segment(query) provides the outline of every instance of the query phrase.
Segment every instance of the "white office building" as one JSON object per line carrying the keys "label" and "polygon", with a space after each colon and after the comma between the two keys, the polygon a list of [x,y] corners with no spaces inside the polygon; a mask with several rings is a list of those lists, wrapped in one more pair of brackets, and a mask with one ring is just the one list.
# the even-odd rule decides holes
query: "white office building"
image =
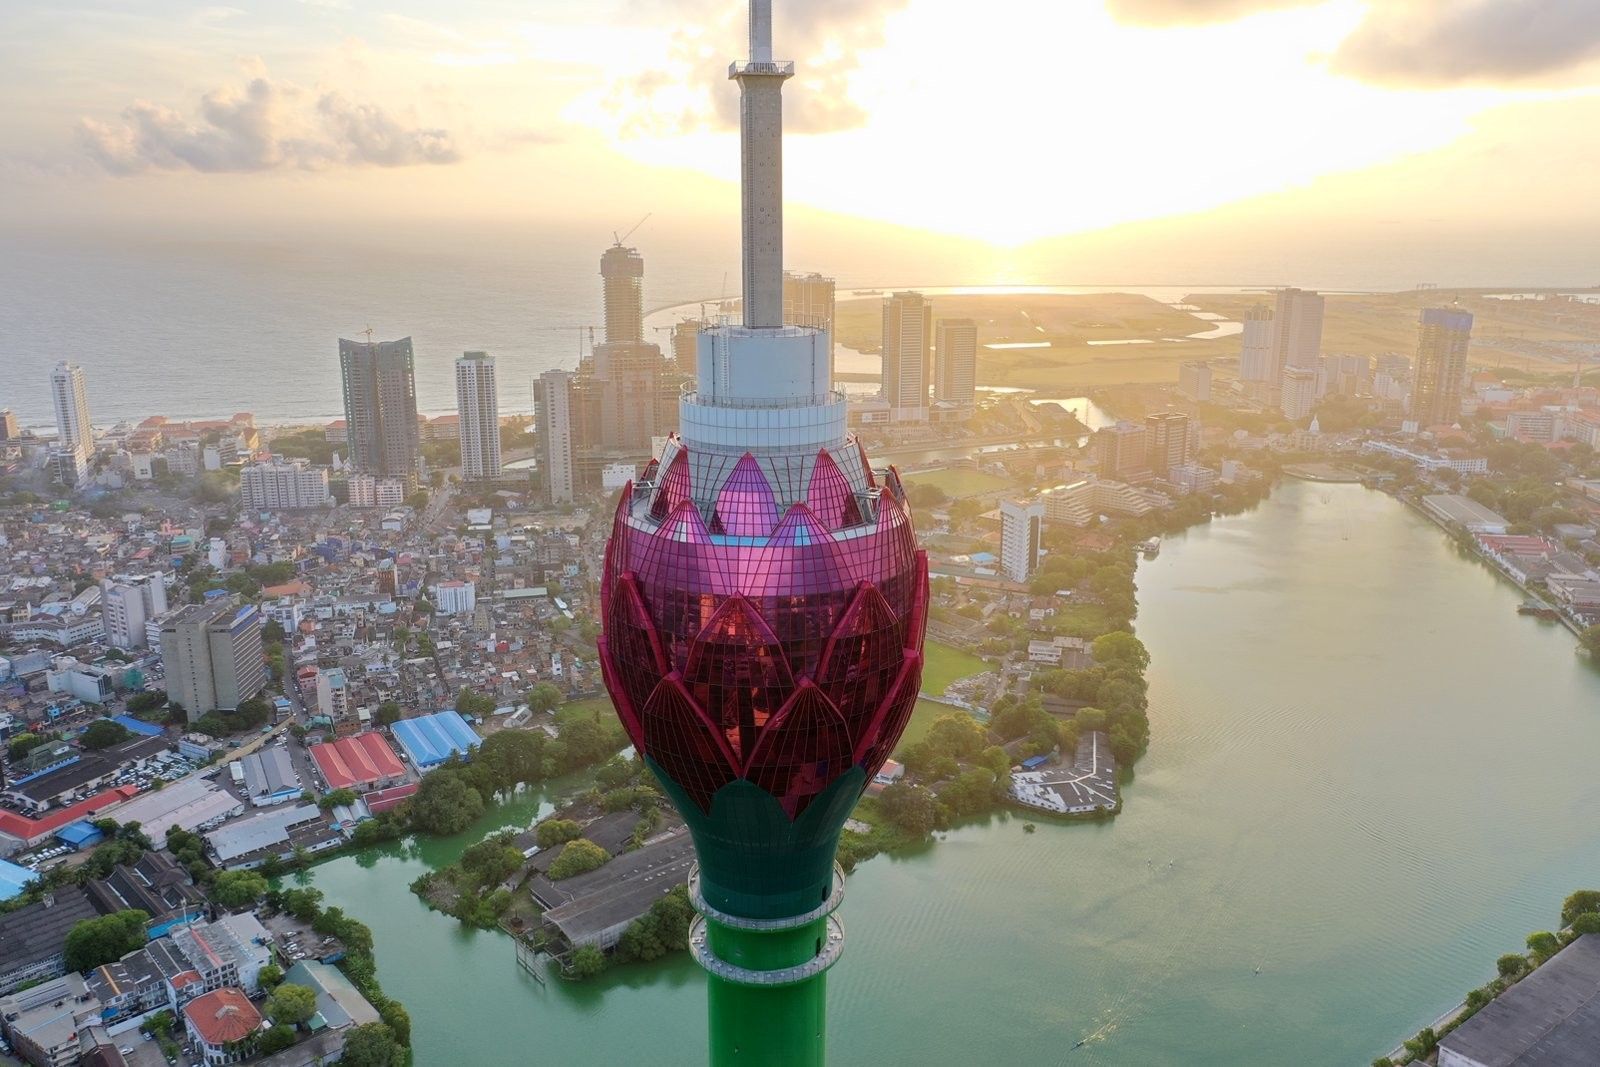
{"label": "white office building", "polygon": [[1242,321],[1240,379],[1245,382],[1271,382],[1275,376],[1273,357],[1274,331],[1272,310],[1263,305],[1257,305],[1248,312]]}
{"label": "white office building", "polygon": [[934,400],[970,410],[975,407],[975,378],[977,351],[977,327],[972,319],[940,319],[936,325],[934,392]]}
{"label": "white office building", "polygon": [[920,292],[896,292],[884,301],[882,314],[883,394],[890,407],[892,422],[924,422],[928,419],[930,364],[933,335],[932,304]]}
{"label": "white office building", "polygon": [[306,459],[286,460],[275,458],[268,462],[252,464],[242,468],[240,479],[241,506],[247,511],[275,511],[327,507],[332,505],[328,473],[325,469],[312,467]]}
{"label": "white office building", "polygon": [[1291,419],[1299,419],[1309,415],[1315,405],[1320,374],[1317,369],[1293,366],[1285,366],[1282,371],[1280,386],[1280,406],[1285,416]]}
{"label": "white office building", "polygon": [[60,361],[51,372],[51,388],[57,426],[58,441],[51,457],[55,477],[64,484],[75,487],[87,479],[89,458],[93,455],[95,446],[87,399],[86,378],[83,369],[75,364]]}
{"label": "white office building", "polygon": [[1046,505],[1041,501],[1023,502],[1008,500],[1001,502],[1000,510],[1002,519],[1001,572],[1013,582],[1027,582],[1036,570],[1041,551],[1042,530]]}
{"label": "white office building", "polygon": [[501,473],[501,446],[499,430],[496,367],[494,359],[484,352],[467,352],[455,363],[462,474],[466,481],[475,481],[499,478]]}
{"label": "white office building", "polygon": [[538,459],[549,504],[571,503],[574,499],[573,426],[572,388],[574,375],[571,371],[553,370],[541,373],[534,387],[536,428],[539,444]]}
{"label": "white office building", "polygon": [[1273,366],[1275,379],[1281,380],[1284,371],[1291,367],[1315,372],[1321,369],[1321,341],[1324,312],[1324,299],[1319,293],[1292,288],[1278,290],[1273,320]]}
{"label": "white office building", "polygon": [[148,624],[166,613],[167,601],[163,575],[159,573],[134,576],[118,575],[102,583],[102,607],[107,643],[118,649],[133,650],[149,647]]}
{"label": "white office building", "polygon": [[476,599],[475,582],[454,580],[436,583],[432,588],[435,613],[448,616],[472,613],[475,609]]}

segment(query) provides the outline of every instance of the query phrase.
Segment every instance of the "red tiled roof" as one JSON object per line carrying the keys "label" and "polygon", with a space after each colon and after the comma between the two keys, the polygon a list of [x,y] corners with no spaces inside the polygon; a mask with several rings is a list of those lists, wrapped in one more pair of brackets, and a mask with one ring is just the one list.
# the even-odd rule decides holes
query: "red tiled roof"
{"label": "red tiled roof", "polygon": [[68,807],[54,810],[39,818],[30,818],[8,810],[0,810],[0,832],[24,841],[29,841],[48,834],[82,818],[103,813],[113,806],[125,802],[137,794],[138,790],[132,786],[123,786],[110,789]]}
{"label": "red tiled roof", "polygon": [[203,1042],[213,1047],[244,1040],[260,1028],[262,1021],[261,1015],[241,990],[225,986],[197,998],[184,1007],[184,1012]]}
{"label": "red tiled roof", "polygon": [[366,793],[363,798],[370,812],[375,815],[391,810],[416,793],[419,787],[417,783],[408,783],[403,785]]}
{"label": "red tiled roof", "polygon": [[368,732],[353,736],[341,738],[333,742],[311,746],[309,752],[330,789],[336,789],[371,785],[381,779],[399,777],[404,773],[403,766],[380,733]]}

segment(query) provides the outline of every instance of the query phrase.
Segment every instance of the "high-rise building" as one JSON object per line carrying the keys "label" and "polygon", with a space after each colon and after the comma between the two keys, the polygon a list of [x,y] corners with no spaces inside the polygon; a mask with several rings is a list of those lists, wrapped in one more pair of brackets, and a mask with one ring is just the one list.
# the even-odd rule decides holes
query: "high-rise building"
{"label": "high-rise building", "polygon": [[821,1064],[826,1020],[825,973],[842,954],[845,932],[834,916],[845,888],[833,860],[843,822],[904,731],[919,691],[928,593],[927,556],[917,548],[903,486],[893,468],[874,470],[848,427],[846,397],[834,388],[825,331],[782,322],[781,86],[795,68],[771,55],[771,0],[751,0],[751,59],[732,68],[741,90],[744,323],[711,327],[700,336],[697,387],[680,401],[680,431],[620,498],[602,572],[599,658],[605,685],[636,749],[688,823],[700,863],[690,878],[690,899],[700,914],[689,933],[690,952],[707,971],[712,1064]]}
{"label": "high-rise building", "polygon": [[939,402],[952,404],[969,409],[975,407],[975,384],[977,349],[977,327],[972,319],[939,319],[936,325],[935,344],[934,399]]}
{"label": "high-rise building", "polygon": [[894,421],[927,421],[933,327],[932,304],[920,292],[895,292],[883,302],[882,322],[883,392]]}
{"label": "high-rise building", "polygon": [[820,328],[825,331],[831,348],[834,329],[836,298],[836,281],[817,273],[803,274],[785,271],[783,285],[783,320],[785,324]]}
{"label": "high-rise building", "polygon": [[0,442],[14,440],[20,436],[19,424],[15,414],[9,409],[2,409],[0,413]]}
{"label": "high-rise building", "polygon": [[1283,369],[1280,379],[1280,408],[1287,418],[1298,420],[1310,414],[1316,403],[1320,373],[1318,369],[1294,366],[1288,366]]}
{"label": "high-rise building", "polygon": [[1209,402],[1211,395],[1212,369],[1207,361],[1181,363],[1179,370],[1179,391],[1186,397],[1199,403]]}
{"label": "high-rise building", "polygon": [[1323,367],[1327,393],[1349,396],[1359,395],[1370,391],[1372,383],[1371,361],[1369,357],[1344,354],[1324,357]]}
{"label": "high-rise building", "polygon": [[644,274],[644,261],[638,250],[617,243],[606,250],[601,257],[601,273],[603,281],[604,335],[606,344],[640,344],[644,341],[642,282]]}
{"label": "high-rise building", "polygon": [[1467,361],[1473,317],[1470,313],[1452,308],[1429,308],[1421,311],[1415,379],[1410,414],[1421,427],[1453,423],[1460,417],[1462,391],[1467,372]]}
{"label": "high-rise building", "polygon": [[1146,427],[1126,420],[1120,420],[1114,425],[1102,428],[1092,436],[1098,472],[1104,477],[1115,479],[1148,469],[1146,454]]}
{"label": "high-rise building", "polygon": [[456,361],[456,373],[458,424],[463,478],[468,481],[492,480],[501,476],[501,450],[495,361],[486,352],[468,352]]}
{"label": "high-rise building", "polygon": [[351,690],[345,671],[341,668],[331,668],[317,672],[317,712],[336,724],[345,723],[355,717],[351,705]]}
{"label": "high-rise building", "polygon": [[678,372],[692,371],[695,365],[699,334],[709,323],[699,319],[684,319],[674,325],[671,337],[672,358]]}
{"label": "high-rise building", "polygon": [[106,643],[114,648],[131,649],[145,648],[149,643],[148,622],[166,614],[166,586],[161,573],[136,575],[120,574],[101,582],[101,615],[106,623]]}
{"label": "high-rise building", "polygon": [[1013,582],[1024,583],[1030,580],[1037,568],[1041,546],[1042,529],[1045,513],[1045,503],[1039,500],[1028,502],[1005,500],[1000,505],[1002,524],[1001,551],[1001,572]]}
{"label": "high-rise building", "polygon": [[1171,470],[1184,464],[1190,456],[1190,420],[1188,415],[1181,412],[1164,412],[1148,415],[1145,421],[1145,434],[1144,447],[1145,463],[1157,476],[1167,478]]}
{"label": "high-rise building", "polygon": [[403,480],[409,488],[415,485],[419,452],[419,436],[412,339],[408,337],[392,342],[360,342],[340,339],[339,348],[350,465],[356,470],[379,477]]}
{"label": "high-rise building", "polygon": [[1245,382],[1270,382],[1275,378],[1273,349],[1274,341],[1273,312],[1264,305],[1255,305],[1242,319],[1240,379]]}
{"label": "high-rise building", "polygon": [[535,428],[538,452],[538,464],[549,504],[572,503],[575,495],[573,419],[573,372],[552,369],[541,374],[534,387],[535,413]]}
{"label": "high-rise building", "polygon": [[271,512],[331,506],[333,501],[329,488],[329,476],[326,469],[312,467],[307,460],[299,458],[288,460],[274,457],[268,461],[247,465],[240,470],[241,507],[246,511]]}
{"label": "high-rise building", "polygon": [[57,443],[51,455],[55,478],[66,485],[75,487],[83,483],[88,473],[88,461],[96,451],[87,398],[86,376],[79,365],[59,361],[51,372],[51,387],[57,427]]}
{"label": "high-rise building", "polygon": [[1320,368],[1320,351],[1325,299],[1316,291],[1306,291],[1290,287],[1278,291],[1273,319],[1272,381],[1280,381],[1282,372],[1287,367],[1316,370]]}
{"label": "high-rise building", "polygon": [[266,686],[267,676],[262,638],[262,616],[254,605],[237,606],[229,597],[219,597],[209,602],[184,608],[164,622],[159,636],[169,699],[184,709],[191,723],[212,710],[234,710],[244,701],[255,697]]}

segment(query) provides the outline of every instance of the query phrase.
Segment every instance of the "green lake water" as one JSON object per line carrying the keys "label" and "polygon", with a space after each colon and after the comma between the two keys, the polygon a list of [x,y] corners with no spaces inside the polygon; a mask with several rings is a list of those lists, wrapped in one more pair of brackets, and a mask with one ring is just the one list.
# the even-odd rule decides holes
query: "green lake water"
{"label": "green lake water", "polygon": [[[1515,615],[1520,595],[1400,503],[1363,487],[1289,482],[1258,509],[1167,540],[1158,559],[1140,564],[1138,631],[1151,650],[1152,744],[1112,823],[1023,827],[1009,815],[950,833],[918,853],[872,859],[851,876],[842,913],[849,947],[829,978],[831,1059],[836,1063],[1020,1063],[1195,1067],[1365,1065],[1491,976],[1495,958],[1553,922],[1565,893],[1600,883],[1600,679],[1562,628]],[[532,793],[499,808],[462,837],[337,859],[313,869],[309,880],[375,931],[381,981],[412,1013],[417,1064],[700,1064],[704,1058],[704,981],[687,957],[617,971],[590,985],[541,984],[517,969],[510,940],[426,911],[406,885],[498,825],[526,825],[549,800]]]}

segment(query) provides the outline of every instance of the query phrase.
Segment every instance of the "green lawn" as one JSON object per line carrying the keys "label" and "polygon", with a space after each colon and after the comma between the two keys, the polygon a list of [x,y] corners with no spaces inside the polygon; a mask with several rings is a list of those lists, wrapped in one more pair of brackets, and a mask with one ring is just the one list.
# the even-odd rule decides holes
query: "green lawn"
{"label": "green lawn", "polygon": [[929,700],[923,699],[918,701],[911,718],[896,748],[896,752],[924,738],[935,722],[944,715],[964,713],[962,709]]}
{"label": "green lawn", "polygon": [[967,469],[947,469],[907,475],[905,480],[908,484],[932,486],[941,490],[952,499],[986,493],[991,493],[1006,489],[1012,484],[1009,480],[995,475]]}
{"label": "green lawn", "polygon": [[1052,631],[1058,634],[1088,638],[1094,638],[1109,631],[1112,627],[1110,619],[1103,605],[1092,603],[1073,604],[1061,602],[1057,604],[1057,615],[1048,621]]}
{"label": "green lawn", "polygon": [[609,697],[602,695],[581,700],[568,702],[557,706],[554,711],[558,726],[563,726],[570,721],[592,718],[597,712],[603,722],[615,720],[615,712]]}
{"label": "green lawn", "polygon": [[981,658],[951,646],[933,641],[927,641],[925,647],[925,664],[922,678],[921,691],[941,696],[952,682],[984,672],[990,669],[988,664]]}

